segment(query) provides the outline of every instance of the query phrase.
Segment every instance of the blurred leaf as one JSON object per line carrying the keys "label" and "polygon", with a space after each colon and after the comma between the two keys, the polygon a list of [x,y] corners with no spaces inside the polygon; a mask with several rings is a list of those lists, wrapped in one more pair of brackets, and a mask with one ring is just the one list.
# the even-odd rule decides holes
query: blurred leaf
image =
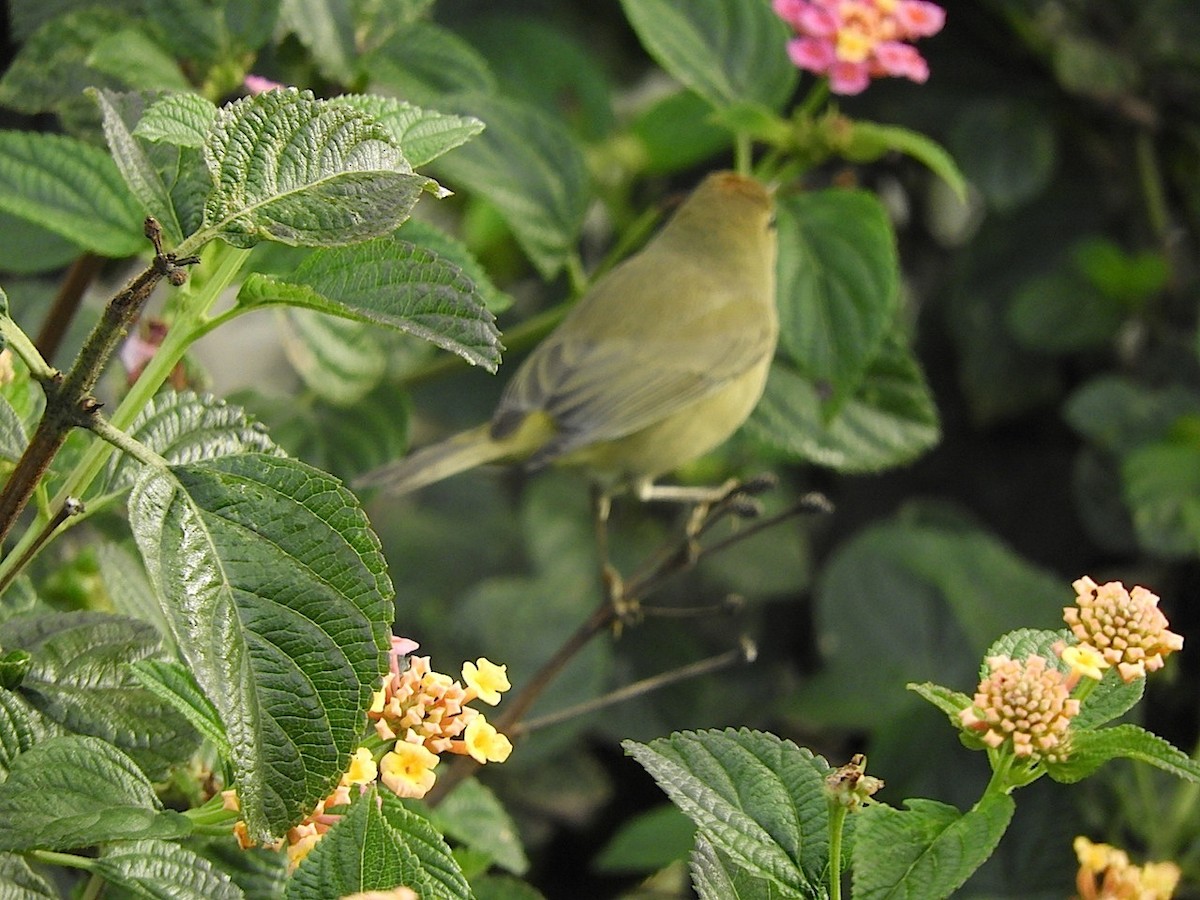
{"label": "blurred leaf", "polygon": [[1055,74],[1059,82],[1067,91],[1093,97],[1114,98],[1137,89],[1139,77],[1137,64],[1124,56],[1116,46],[1107,45],[1086,35],[1065,33],[1058,35],[1053,45],[1052,60]]}
{"label": "blurred leaf", "polygon": [[936,707],[950,718],[952,724],[959,728],[958,714],[963,710],[971,706],[973,702],[972,697],[964,693],[930,682],[926,682],[921,684],[911,683],[907,685],[907,689],[915,693]]}
{"label": "blurred leaf", "polygon": [[790,98],[799,75],[785,53],[789,30],[768,4],[741,0],[697,0],[682,5],[667,0],[622,0],[622,7],[643,45],[659,64],[683,84],[707,100],[714,108],[755,101],[776,110]]}
{"label": "blurred leaf", "polygon": [[482,119],[488,127],[478,138],[438,159],[433,167],[449,184],[459,185],[488,199],[499,209],[520,245],[543,277],[549,279],[558,272],[575,249],[590,196],[587,174],[581,151],[564,127],[538,108],[504,98],[474,95],[452,98],[455,111]]}
{"label": "blurred leaf", "polygon": [[292,460],[258,454],[241,454],[163,470],[148,469],[135,485],[129,503],[131,525],[152,582],[162,597],[176,638],[201,688],[219,712],[233,749],[239,799],[251,835],[259,840],[282,834],[334,788],[361,734],[362,716],[380,676],[393,614],[392,591],[376,539],[354,497],[328,475]]}
{"label": "blurred leaf", "polygon": [[377,794],[372,789],[359,798],[304,859],[289,881],[285,895],[288,900],[325,900],[361,891],[384,890],[407,885],[421,896],[449,900],[466,900],[473,895],[444,840],[424,817],[406,809],[395,795],[385,790]]}
{"label": "blurred leaf", "polygon": [[109,743],[94,737],[65,736],[50,738],[21,754],[14,762],[6,781],[0,785],[0,850],[23,851],[35,849],[64,850],[88,847],[114,840],[136,840],[146,838],[179,838],[192,832],[191,821],[178,812],[163,810],[150,782],[131,759]]}
{"label": "blurred leaf", "polygon": [[919,897],[931,900],[948,897],[992,854],[1006,830],[1015,810],[1015,802],[1009,794],[991,792],[965,814],[950,806],[932,800],[912,799],[905,801],[906,811],[879,804],[870,806],[861,811],[855,848],[853,889],[856,900],[874,900],[904,896]]}
{"label": "blurred leaf", "polygon": [[728,149],[732,140],[729,131],[709,121],[709,107],[704,99],[692,91],[681,90],[668,95],[642,111],[629,127],[630,136],[636,140],[637,154],[631,166],[651,174],[670,174],[694,166]]}
{"label": "blurred leaf", "polygon": [[280,312],[282,346],[289,362],[306,386],[322,401],[336,407],[350,407],[379,386],[387,370],[387,353],[380,330],[369,323],[345,319],[308,309],[283,307]]}
{"label": "blurred leaf", "polygon": [[1200,782],[1200,764],[1162,738],[1130,723],[1098,730],[1084,729],[1072,730],[1071,755],[1065,761],[1047,765],[1048,774],[1059,782],[1074,783],[1094,773],[1104,763],[1116,758],[1126,758],[1151,765],[1189,782]]}
{"label": "blurred leaf", "polygon": [[[422,192],[440,190],[432,180],[412,172],[386,130],[367,115],[344,104],[316,100],[311,93],[286,88],[240,99],[220,109],[205,147],[205,158],[215,185],[205,205],[204,227],[196,246],[216,236],[237,247],[247,248],[264,239],[300,246],[334,246],[354,243],[390,233],[407,218]],[[320,155],[309,152],[315,144],[322,148]]]}
{"label": "blurred leaf", "polygon": [[1072,249],[1073,261],[1081,273],[1107,297],[1122,304],[1126,309],[1135,310],[1148,298],[1158,293],[1166,286],[1170,273],[1168,262],[1160,252],[1127,253],[1114,243],[1102,237],[1093,237],[1077,242]]}
{"label": "blurred leaf", "polygon": [[826,417],[820,388],[785,364],[777,361],[772,369],[765,393],[746,425],[749,435],[777,454],[803,459],[843,472],[869,472],[897,466],[914,459],[937,444],[940,437],[938,417],[930,391],[914,357],[894,339],[889,339],[880,356],[873,360],[855,396],[848,399],[831,420]]}
{"label": "blurred leaf", "polygon": [[139,253],[147,245],[142,228],[143,213],[130,195],[117,167],[107,153],[80,141],[60,135],[14,131],[0,132],[0,209],[26,219],[100,255],[119,258]]}
{"label": "blurred leaf", "polygon": [[939,144],[927,136],[907,128],[865,121],[851,121],[850,134],[844,147],[839,148],[849,161],[873,161],[890,151],[896,151],[906,154],[924,165],[950,187],[960,202],[965,202],[967,198],[967,183],[962,172],[952,156]]}
{"label": "blurred leaf", "polygon": [[111,885],[129,890],[134,896],[153,898],[169,897],[173,900],[240,900],[245,896],[227,875],[188,848],[163,840],[118,841],[105,848],[94,864],[95,870]]}
{"label": "blurred leaf", "polygon": [[565,124],[585,142],[597,142],[612,130],[615,123],[607,74],[597,57],[596,48],[585,45],[560,26],[541,19],[529,18],[506,11],[498,14],[485,15],[467,24],[466,36],[486,57],[506,96],[531,103]]}
{"label": "blurred leaf", "polygon": [[314,251],[288,276],[281,277],[252,273],[244,282],[238,294],[239,303],[249,309],[265,305],[282,304],[403,331],[429,341],[493,372],[498,367],[501,347],[494,317],[485,307],[476,287],[457,266],[430,250],[389,236],[343,248],[330,248]]}
{"label": "blurred leaf", "polygon": [[0,272],[22,275],[42,273],[65,267],[83,252],[78,244],[70,241],[53,231],[40,227],[25,219],[0,210],[0,232],[5,236],[0,245]]}
{"label": "blurred leaf", "polygon": [[1100,292],[1078,272],[1067,269],[1030,279],[1013,297],[1008,310],[1007,321],[1010,330],[1020,344],[1029,349],[1054,353],[1065,353],[1101,347],[1113,340],[1125,318],[1126,309]]}
{"label": "blurred leaf", "polygon": [[530,868],[516,824],[494,793],[477,779],[473,778],[463,782],[443,798],[431,812],[431,821],[444,835],[472,849],[484,852],[493,864],[520,876]]}
{"label": "blurred leaf", "polygon": [[22,856],[10,853],[0,853],[0,894],[9,900],[59,900],[60,894],[40,875],[34,872]]}
{"label": "blurred leaf", "polygon": [[[700,834],[718,850],[753,875],[770,881],[788,896],[809,895],[821,884],[828,865],[827,805],[824,782],[831,769],[826,761],[807,750],[763,732],[727,729],[720,731],[678,733],[646,744],[624,741],[625,751],[645,767],[677,806],[696,823]],[[754,792],[744,792],[740,785],[755,784]]]}
{"label": "blurred leaf", "polygon": [[1200,394],[1181,384],[1170,384],[1160,388],[1152,388],[1117,374],[1099,376],[1077,388],[1065,404],[1064,415],[1070,426],[1100,449],[1118,456],[1124,456],[1145,444],[1156,442],[1168,436],[1173,425],[1183,416],[1200,416]]}
{"label": "blurred leaf", "polygon": [[1126,454],[1121,466],[1125,500],[1131,511],[1136,532],[1142,547],[1155,555],[1170,558],[1190,558],[1200,554],[1200,446],[1153,442]]}
{"label": "blurred leaf", "polygon": [[483,122],[472,117],[448,115],[420,108],[404,101],[372,95],[348,94],[334,98],[333,102],[345,104],[369,114],[389,132],[411,166],[421,167],[452,149],[465,143],[485,129]]}
{"label": "blurred leaf", "polygon": [[86,87],[123,87],[119,81],[92,68],[88,61],[94,47],[101,41],[130,27],[131,17],[117,8],[93,5],[73,10],[45,22],[23,43],[0,80],[0,105],[29,114],[60,110],[63,105],[83,106],[90,104],[82,94]]}
{"label": "blurred leaf", "polygon": [[333,82],[348,83],[353,79],[356,53],[352,4],[335,0],[282,0],[280,7],[280,22],[283,27],[294,34],[311,53],[324,76]]}
{"label": "blurred leaf", "polygon": [[471,887],[474,894],[475,900],[545,900],[544,895],[531,885],[511,876],[484,875],[484,876],[471,879]]}
{"label": "blurred leaf", "polygon": [[886,213],[876,196],[864,191],[827,190],[786,197],[777,206],[779,252],[777,293],[780,318],[780,349],[789,362],[831,393],[834,404],[856,392],[871,362],[879,355],[885,336],[892,327],[898,305],[898,265],[894,236]]}
{"label": "blurred leaf", "polygon": [[1002,212],[1017,208],[1041,192],[1047,185],[1057,165],[1057,137],[1048,114],[1031,102],[1023,99],[998,98],[974,103],[963,110],[951,131],[949,144],[952,156],[959,161],[965,175],[983,194],[991,206]]}
{"label": "blurred leaf", "polygon": [[674,861],[687,858],[696,841],[696,825],[674,804],[663,804],[626,820],[599,853],[593,865],[597,871],[605,873],[640,873],[657,871]]}
{"label": "blurred leaf", "polygon": [[199,743],[196,734],[176,711],[146,690],[130,672],[127,664],[152,657],[159,650],[160,638],[151,625],[132,619],[100,612],[58,612],[12,618],[0,625],[0,645],[6,649],[20,648],[31,655],[31,665],[17,692],[45,717],[69,731],[102,739],[133,757],[150,778],[163,778],[171,766],[186,759]]}
{"label": "blurred leaf", "polygon": [[[241,59],[249,57],[272,37],[280,9],[280,0],[255,0],[249,3],[242,0],[156,0],[146,6],[145,13],[156,25],[171,53],[178,58],[193,63],[188,68],[198,76],[195,70],[228,68],[237,71],[236,65],[246,65]],[[209,90],[228,91],[234,86],[223,83],[205,85]]]}
{"label": "blurred leaf", "polygon": [[128,25],[124,28],[102,37],[93,46],[86,59],[87,64],[96,71],[110,76],[129,88],[144,90],[167,89],[185,91],[191,87],[173,56],[153,38],[140,29]]}
{"label": "blurred leaf", "polygon": [[359,62],[369,81],[369,88],[373,92],[396,96],[417,104],[438,107],[443,98],[462,93],[492,94],[497,90],[496,80],[485,59],[472,47],[455,33],[429,22],[417,22],[400,29],[384,43]]}

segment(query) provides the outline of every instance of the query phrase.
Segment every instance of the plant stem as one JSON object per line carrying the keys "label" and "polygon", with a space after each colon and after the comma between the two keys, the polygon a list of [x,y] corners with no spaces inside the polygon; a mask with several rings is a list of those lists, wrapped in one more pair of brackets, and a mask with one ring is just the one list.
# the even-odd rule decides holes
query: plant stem
{"label": "plant stem", "polygon": [[831,802],[829,810],[829,836],[830,900],[841,900],[841,854],[844,825],[848,810],[846,806],[839,802]]}
{"label": "plant stem", "polygon": [[49,364],[35,345],[13,320],[5,316],[0,316],[0,334],[6,346],[11,349],[22,361],[29,370],[31,377],[43,384],[61,375]]}

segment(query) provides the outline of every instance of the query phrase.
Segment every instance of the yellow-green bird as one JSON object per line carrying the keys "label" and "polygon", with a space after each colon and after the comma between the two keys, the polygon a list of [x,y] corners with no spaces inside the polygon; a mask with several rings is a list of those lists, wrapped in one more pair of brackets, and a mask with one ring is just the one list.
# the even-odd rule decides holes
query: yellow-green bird
{"label": "yellow-green bird", "polygon": [[397,493],[410,491],[473,467],[492,462],[522,463],[531,471],[549,464],[583,467],[607,493],[626,486],[645,499],[656,496],[653,480],[720,445],[745,421],[762,395],[777,340],[778,322],[774,296],[776,247],[771,194],[758,182],[730,171],[709,175],[646,246],[598,280],[520,366],[506,388],[490,421],[367,474],[357,484]]}

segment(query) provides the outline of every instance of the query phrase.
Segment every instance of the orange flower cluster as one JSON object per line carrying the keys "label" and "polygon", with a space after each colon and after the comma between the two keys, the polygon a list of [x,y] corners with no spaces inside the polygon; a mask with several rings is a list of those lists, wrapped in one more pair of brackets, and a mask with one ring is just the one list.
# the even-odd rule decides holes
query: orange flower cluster
{"label": "orange flower cluster", "polygon": [[1125,852],[1105,844],[1097,844],[1080,835],[1073,843],[1080,866],[1076,880],[1077,900],[1170,900],[1181,877],[1181,872],[1178,866],[1170,862],[1149,863],[1140,867],[1132,864]]}
{"label": "orange flower cluster", "polygon": [[1023,662],[999,655],[986,660],[991,672],[979,685],[973,699],[973,705],[960,712],[960,719],[967,729],[982,732],[981,738],[989,747],[998,748],[1006,741],[1011,741],[1014,755],[1049,760],[1063,759],[1066,755],[1066,740],[1071,719],[1079,712],[1081,702],[1070,697],[1065,675],[1040,656],[1030,655]]}
{"label": "orange flower cluster", "polygon": [[1119,580],[1098,586],[1091,578],[1085,576],[1072,583],[1077,595],[1077,606],[1064,608],[1064,618],[1081,645],[1091,647],[1101,655],[1107,665],[1115,666],[1126,683],[1162,667],[1167,654],[1182,649],[1183,637],[1168,630],[1168,621],[1157,605],[1160,598],[1143,587],[1137,586],[1128,592]]}

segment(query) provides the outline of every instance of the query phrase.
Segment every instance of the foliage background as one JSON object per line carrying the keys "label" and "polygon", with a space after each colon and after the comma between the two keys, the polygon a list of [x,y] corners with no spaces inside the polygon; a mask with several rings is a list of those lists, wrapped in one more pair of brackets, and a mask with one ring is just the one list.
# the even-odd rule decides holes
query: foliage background
{"label": "foliage background", "polygon": [[[852,117],[908,126],[946,145],[973,185],[967,208],[915,161],[890,157],[863,167],[835,161],[810,174],[810,184],[863,183],[883,197],[899,234],[906,318],[940,414],[942,442],[910,465],[871,475],[764,459],[752,428],[683,477],[694,479],[773,466],[784,479],[769,506],[816,488],[835,503],[832,516],[787,523],[710,560],[654,600],[702,606],[733,592],[748,600],[731,618],[653,619],[583,653],[537,707],[546,712],[728,648],[738,632],[760,643],[757,664],[688,683],[538,733],[487,779],[518,818],[533,861],[529,878],[549,896],[614,896],[663,863],[677,819],[653,819],[653,841],[637,841],[630,816],[659,806],[662,795],[617,745],[683,728],[764,727],[837,760],[865,749],[891,803],[915,795],[969,805],[988,772],[903,684],[930,678],[969,691],[982,649],[1008,627],[1053,627],[1078,575],[1145,584],[1161,595],[1175,632],[1197,636],[1195,575],[1200,539],[1200,372],[1197,365],[1197,237],[1200,227],[1200,12],[1189,0],[950,3],[945,31],[922,45],[934,74],[926,86],[884,82],[838,104]],[[446,206],[493,284],[509,351],[499,377],[437,362],[407,339],[381,347],[347,332],[335,341],[301,315],[281,323],[267,318],[235,344],[223,333],[200,355],[218,390],[256,384],[235,394],[290,452],[347,477],[449,429],[484,419],[534,330],[521,329],[565,296],[565,278],[541,279],[490,204],[466,191]],[[598,597],[586,488],[573,476],[472,473],[400,501],[377,499],[367,505],[398,587],[398,626],[438,660],[487,657],[506,662],[518,686],[590,610]],[[617,3],[440,2],[434,19],[469,42],[491,70],[380,71],[380,81],[419,102],[448,88],[438,78],[493,79],[500,95],[533,103],[567,125],[612,216],[587,221],[585,259],[595,264],[651,197],[691,187],[704,171],[730,162],[723,137],[688,108],[629,182],[605,176],[628,165],[645,95],[665,87]],[[1016,826],[963,896],[1063,897],[1073,874],[1070,838],[1081,831],[1160,858],[1177,857],[1198,883],[1200,814],[1176,784],[1120,766],[1073,792],[1041,784],[1022,795]],[[0,273],[19,322],[36,321],[76,248],[5,218]],[[1186,749],[1197,742],[1197,665],[1185,652],[1139,708],[1149,727]],[[665,538],[674,524],[669,514],[620,505],[613,524],[617,557],[628,569]],[[255,70],[317,90],[329,86],[295,37],[268,47]],[[96,589],[95,560],[84,549],[52,579],[62,604],[83,604]],[[56,6],[9,3],[11,52]],[[247,353],[280,360],[268,383],[241,370]],[[5,110],[3,126],[56,128],[50,118]],[[364,396],[359,366],[390,375]],[[454,189],[457,172],[449,161],[432,173]],[[345,349],[334,358],[313,358],[313,346]],[[117,284],[125,273],[110,264],[100,281]]]}

